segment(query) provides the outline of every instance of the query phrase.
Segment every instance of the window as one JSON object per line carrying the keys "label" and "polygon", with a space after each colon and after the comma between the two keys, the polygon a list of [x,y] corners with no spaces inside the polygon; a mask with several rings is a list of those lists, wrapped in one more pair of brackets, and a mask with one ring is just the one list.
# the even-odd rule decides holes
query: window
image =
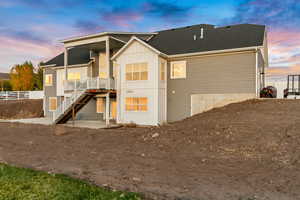
{"label": "window", "polygon": [[171,62],[171,71],[170,69],[171,74],[170,75],[171,79],[177,79],[186,78],[186,61],[174,61],[176,62]]}
{"label": "window", "polygon": [[104,98],[97,98],[97,103],[96,101],[97,106],[96,104],[97,112],[98,113],[104,113],[105,109],[105,105],[104,107],[105,103]]}
{"label": "window", "polygon": [[148,98],[144,97],[128,97],[127,99],[126,97],[125,107],[126,111],[147,111],[148,109]]}
{"label": "window", "polygon": [[166,70],[165,63],[166,62],[162,61],[160,63],[160,80],[163,80],[161,81],[165,80],[165,72]]}
{"label": "window", "polygon": [[52,74],[46,74],[45,77],[45,86],[52,86],[53,82],[53,79]]}
{"label": "window", "polygon": [[105,79],[107,79],[107,69],[108,71],[107,62],[106,53],[100,53],[99,56],[99,77]]}
{"label": "window", "polygon": [[68,74],[68,80],[80,80],[81,78],[81,76],[80,72],[71,72],[69,73]]}
{"label": "window", "polygon": [[57,107],[57,98],[55,97],[50,97],[49,100],[49,111],[56,111]]}
{"label": "window", "polygon": [[148,64],[146,63],[135,63],[133,64],[127,64],[126,67],[126,80],[130,81],[133,80],[148,80]]}

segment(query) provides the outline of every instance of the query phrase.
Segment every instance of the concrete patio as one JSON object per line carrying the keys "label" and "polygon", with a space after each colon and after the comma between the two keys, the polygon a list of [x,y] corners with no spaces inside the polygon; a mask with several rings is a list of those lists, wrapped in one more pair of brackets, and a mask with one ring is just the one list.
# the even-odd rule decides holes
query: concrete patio
{"label": "concrete patio", "polygon": [[[105,121],[100,121],[82,120],[77,120],[73,121],[70,121],[63,125],[70,127],[87,128],[95,129],[99,129],[108,128],[106,125]],[[51,125],[52,125],[53,122],[52,119],[48,118],[30,118],[28,119],[22,119],[4,120],[0,120],[0,122],[8,122],[17,123],[32,124]],[[108,127],[117,127],[118,125],[114,123],[111,122],[110,126]]]}

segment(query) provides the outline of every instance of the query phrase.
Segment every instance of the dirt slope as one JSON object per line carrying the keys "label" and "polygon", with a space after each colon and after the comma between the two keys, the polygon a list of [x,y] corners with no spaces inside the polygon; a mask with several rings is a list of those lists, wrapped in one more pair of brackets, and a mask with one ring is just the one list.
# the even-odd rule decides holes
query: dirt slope
{"label": "dirt slope", "polygon": [[66,173],[76,177],[84,178],[100,185],[108,185],[113,188],[130,190],[144,193],[148,198],[161,199],[233,200],[293,200],[300,199],[300,133],[300,100],[267,100],[265,101],[249,101],[231,105],[204,113],[179,122],[156,128],[125,128],[106,130],[99,130],[64,128],[55,128],[61,132],[66,132],[66,135],[56,136],[54,127],[48,126],[0,123],[0,161],[32,168],[61,173]]}
{"label": "dirt slope", "polygon": [[7,101],[3,100],[0,100],[0,119],[12,119],[31,118],[42,117],[43,113],[43,100],[11,100]]}

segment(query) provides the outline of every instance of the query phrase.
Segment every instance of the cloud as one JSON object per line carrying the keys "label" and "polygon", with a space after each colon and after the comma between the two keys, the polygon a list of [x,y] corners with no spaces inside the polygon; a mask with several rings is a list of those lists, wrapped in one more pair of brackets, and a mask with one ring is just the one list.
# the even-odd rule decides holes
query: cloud
{"label": "cloud", "polygon": [[74,27],[78,29],[80,32],[85,33],[90,33],[103,31],[105,28],[104,26],[98,25],[100,24],[95,21],[83,20],[79,20],[75,22]]}
{"label": "cloud", "polygon": [[274,67],[268,68],[266,69],[266,73],[267,77],[280,76],[285,76],[293,74],[299,74],[300,70],[300,63],[299,65],[295,65],[291,67]]}
{"label": "cloud", "polygon": [[37,44],[42,44],[49,43],[49,40],[48,40],[44,37],[40,35],[36,34],[33,32],[29,30],[17,30],[6,28],[1,28],[0,37],[1,35],[4,36],[17,40],[21,40],[26,41]]}
{"label": "cloud", "polygon": [[44,61],[56,55],[60,52],[62,51],[62,47],[49,44],[43,44],[33,43],[29,41],[23,40],[16,40],[16,39],[3,36],[0,36],[0,54],[1,66],[3,66],[4,67],[0,69],[0,71],[8,71],[10,67],[18,63],[21,63],[27,60],[31,60],[34,64],[38,64],[40,61]]}
{"label": "cloud", "polygon": [[264,24],[270,26],[273,28],[279,29],[286,28],[291,28],[293,29],[300,24],[300,7],[299,0],[247,0],[237,6],[236,14],[230,21],[234,23],[253,23]]}
{"label": "cloud", "polygon": [[268,73],[275,74],[287,74],[296,72],[300,72],[300,59],[299,55],[300,49],[300,4],[299,0],[245,0],[236,7],[235,15],[231,18],[223,21],[228,24],[250,23],[266,25],[268,30],[268,40],[270,63],[271,68],[269,68]]}
{"label": "cloud", "polygon": [[142,13],[135,10],[135,9],[119,7],[116,7],[109,11],[107,11],[101,12],[101,18],[108,24],[114,25],[123,28],[129,28],[133,26],[132,24],[139,21],[143,19],[143,15]]}
{"label": "cloud", "polygon": [[160,17],[165,20],[170,21],[186,20],[187,16],[191,13],[192,7],[185,7],[174,4],[176,3],[167,2],[149,1],[144,4],[143,5],[143,12],[147,13],[145,14],[154,15]]}
{"label": "cloud", "polygon": [[176,2],[169,1],[163,2],[156,0],[151,0],[149,1],[135,1],[134,4],[131,4],[130,1],[116,4],[111,4],[110,9],[100,9],[99,11],[100,19],[108,25],[120,28],[130,29],[134,27],[136,23],[144,21],[148,19],[164,21],[167,22],[178,23],[189,20],[188,16],[192,13],[193,6],[187,6],[177,5]]}

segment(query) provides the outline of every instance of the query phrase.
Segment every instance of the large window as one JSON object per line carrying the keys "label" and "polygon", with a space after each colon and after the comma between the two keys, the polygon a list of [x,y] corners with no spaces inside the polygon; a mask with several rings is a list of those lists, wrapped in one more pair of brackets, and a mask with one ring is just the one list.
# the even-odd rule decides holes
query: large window
{"label": "large window", "polygon": [[68,74],[68,80],[80,80],[81,78],[81,76],[80,72],[71,72],[69,73]]}
{"label": "large window", "polygon": [[45,77],[45,86],[52,86],[53,82],[53,78],[52,74],[46,74]]}
{"label": "large window", "polygon": [[176,62],[171,62],[171,68],[170,73],[171,73],[170,75],[171,79],[181,79],[186,78],[186,61],[174,61]]}
{"label": "large window", "polygon": [[148,109],[148,98],[144,97],[128,97],[127,99],[126,97],[125,107],[126,111],[147,111]]}
{"label": "large window", "polygon": [[132,64],[127,64],[126,67],[126,79],[127,81],[138,80],[148,80],[148,64],[146,63],[134,63]]}
{"label": "large window", "polygon": [[166,63],[163,61],[161,61],[160,64],[160,80],[163,80],[161,81],[165,80],[165,75],[166,69],[165,65],[166,67]]}
{"label": "large window", "polygon": [[55,97],[50,97],[49,100],[49,111],[56,111],[57,107],[57,98]]}
{"label": "large window", "polygon": [[108,72],[107,59],[106,53],[100,53],[99,56],[99,77],[105,79],[109,78],[108,77],[107,70]]}
{"label": "large window", "polygon": [[105,102],[104,98],[97,98],[97,104],[96,102],[97,106],[96,105],[97,108],[97,113],[104,113],[105,111]]}

